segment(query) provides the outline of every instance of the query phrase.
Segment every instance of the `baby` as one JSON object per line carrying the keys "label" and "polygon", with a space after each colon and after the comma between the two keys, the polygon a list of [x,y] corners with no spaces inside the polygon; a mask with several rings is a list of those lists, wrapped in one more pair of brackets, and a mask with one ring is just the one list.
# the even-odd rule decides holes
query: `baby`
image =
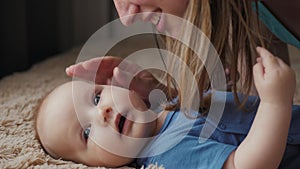
{"label": "baby", "polygon": [[[44,99],[38,111],[36,119],[36,129],[40,142],[47,153],[55,158],[60,158],[92,166],[118,167],[135,162],[140,166],[156,163],[167,168],[274,168],[282,167],[293,168],[300,166],[300,133],[299,129],[300,111],[300,106],[291,106],[295,83],[295,78],[292,70],[279,59],[261,48],[260,54],[261,56],[254,68],[255,83],[261,100],[257,103],[257,97],[250,97],[245,105],[253,107],[250,112],[244,112],[235,106],[233,93],[215,92],[215,96],[226,93],[227,97],[223,116],[219,124],[206,123],[211,126],[217,126],[215,132],[203,142],[199,142],[199,135],[206,121],[205,116],[193,120],[185,117],[183,113],[176,111],[155,113],[149,110],[141,98],[133,91],[114,86],[96,85],[81,81],[68,82],[56,88]],[[197,113],[191,111],[191,114]]]}

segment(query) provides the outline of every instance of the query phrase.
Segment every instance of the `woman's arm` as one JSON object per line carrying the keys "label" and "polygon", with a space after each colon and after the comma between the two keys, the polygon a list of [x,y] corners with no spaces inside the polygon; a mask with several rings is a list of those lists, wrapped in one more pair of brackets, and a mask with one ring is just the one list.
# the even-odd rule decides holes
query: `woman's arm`
{"label": "woman's arm", "polygon": [[257,113],[248,135],[242,143],[238,147],[235,152],[232,153],[225,163],[223,168],[240,168],[245,169],[249,168],[254,169],[259,169],[278,168],[284,153],[291,117],[292,103],[295,87],[295,72],[281,60],[262,48],[256,48],[261,57],[258,59],[258,63],[253,67],[255,85],[261,100]]}
{"label": "woman's arm", "polygon": [[[167,93],[167,87],[162,83],[149,71],[142,68],[138,65],[122,59],[122,58],[110,56],[99,57],[95,58],[72,65],[66,69],[66,74],[71,77],[75,77],[87,80],[92,81],[97,84],[112,85],[118,86],[132,90],[133,90],[139,94],[141,98],[147,102],[149,101],[148,98],[152,90],[157,89]],[[175,98],[177,95],[177,91],[173,90],[170,97]],[[120,68],[120,64],[122,65]]]}

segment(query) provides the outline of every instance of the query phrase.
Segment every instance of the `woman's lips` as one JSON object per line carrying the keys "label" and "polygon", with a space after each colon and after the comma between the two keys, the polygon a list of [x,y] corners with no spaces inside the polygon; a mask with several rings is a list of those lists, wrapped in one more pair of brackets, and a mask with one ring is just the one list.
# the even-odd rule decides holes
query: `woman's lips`
{"label": "woman's lips", "polygon": [[120,21],[121,21],[123,25],[128,26],[133,24],[135,20],[135,15],[128,15],[120,17]]}
{"label": "woman's lips", "polygon": [[159,13],[159,15],[156,15],[155,21],[154,23],[152,22],[156,27],[157,31],[163,33],[165,30],[165,19],[166,15],[163,14],[165,13]]}
{"label": "woman's lips", "polygon": [[153,15],[151,19],[151,22],[155,25],[157,26],[159,23],[161,18],[161,14],[157,13]]}

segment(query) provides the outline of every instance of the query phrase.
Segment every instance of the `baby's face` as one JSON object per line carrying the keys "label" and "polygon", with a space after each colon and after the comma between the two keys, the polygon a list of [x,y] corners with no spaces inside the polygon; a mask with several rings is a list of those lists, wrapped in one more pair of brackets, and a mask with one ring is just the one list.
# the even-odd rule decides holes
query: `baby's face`
{"label": "baby's face", "polygon": [[115,167],[128,164],[134,159],[153,135],[156,128],[156,115],[148,110],[143,101],[139,98],[137,94],[122,88],[110,86],[93,85],[85,82],[73,81],[60,86],[50,93],[41,106],[37,121],[37,131],[44,147],[49,154],[56,158],[60,158],[86,164],[92,166],[98,166]]}

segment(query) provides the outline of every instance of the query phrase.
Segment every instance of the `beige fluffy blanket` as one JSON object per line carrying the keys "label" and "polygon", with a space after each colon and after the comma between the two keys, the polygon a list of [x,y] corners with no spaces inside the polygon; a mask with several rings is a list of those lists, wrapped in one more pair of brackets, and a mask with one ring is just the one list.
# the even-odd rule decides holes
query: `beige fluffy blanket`
{"label": "beige fluffy blanket", "polygon": [[[37,106],[38,100],[42,98],[46,93],[63,82],[70,80],[63,72],[66,66],[74,63],[78,55],[79,49],[76,48],[68,52],[58,55],[34,66],[29,71],[14,74],[0,80],[0,168],[82,168],[90,168],[84,165],[60,160],[55,160],[43,152],[40,145],[34,136],[35,132],[33,126],[33,109]],[[296,57],[292,57],[291,60],[296,71],[299,79],[300,65],[300,51],[293,50],[293,52]],[[299,103],[299,80],[298,80],[297,94],[294,100]],[[153,165],[148,168],[163,168],[156,165]]]}

